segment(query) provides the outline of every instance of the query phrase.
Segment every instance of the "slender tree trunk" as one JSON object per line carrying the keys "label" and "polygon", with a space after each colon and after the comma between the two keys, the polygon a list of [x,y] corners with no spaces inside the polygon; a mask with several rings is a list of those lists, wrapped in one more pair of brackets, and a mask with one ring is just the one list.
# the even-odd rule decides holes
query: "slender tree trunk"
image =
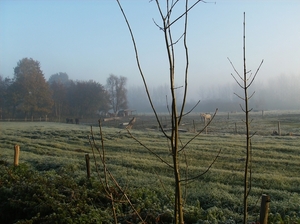
{"label": "slender tree trunk", "polygon": [[254,92],[253,93],[249,98],[248,95],[248,90],[249,86],[251,86],[263,62],[263,59],[261,62],[253,77],[251,79],[246,77],[248,72],[249,74],[249,70],[247,73],[246,65],[246,61],[245,38],[245,13],[244,11],[243,33],[243,57],[244,65],[243,76],[239,74],[230,60],[229,58],[229,61],[231,64],[237,75],[237,76],[243,80],[243,81],[241,85],[239,82],[235,76],[231,74],[237,83],[244,91],[244,97],[242,97],[237,94],[236,95],[243,100],[245,104],[245,108],[241,108],[245,113],[245,117],[246,139],[246,158],[245,162],[244,179],[244,196],[243,200],[244,210],[244,214],[243,223],[245,224],[247,223],[248,215],[248,198],[251,188],[251,184],[249,184],[249,180],[251,183],[251,166],[250,168],[251,160],[251,142],[250,129],[249,112],[250,112],[248,103],[250,98],[253,96]]}
{"label": "slender tree trunk", "polygon": [[[179,138],[179,121],[177,109],[177,100],[175,90],[175,79],[174,58],[174,54],[171,43],[172,43],[171,37],[169,32],[165,31],[165,41],[168,54],[170,71],[170,80],[172,100],[172,133],[171,138],[173,154],[174,180],[175,178],[175,204],[174,208],[175,216],[175,223],[184,223],[183,216],[182,201],[182,197],[180,179],[180,168],[179,170],[180,165],[178,159],[178,154],[179,144],[178,146]],[[168,20],[166,24],[165,22],[165,28],[169,26],[169,22]]]}
{"label": "slender tree trunk", "polygon": [[174,169],[175,189],[175,208],[174,206],[175,212],[175,223],[184,223],[183,217],[182,200],[182,193],[180,179],[180,168],[178,158],[178,147],[179,140],[178,142],[179,137],[178,135],[179,133],[178,120],[176,108],[176,103],[174,100],[173,105],[173,117],[174,127],[172,133],[173,162]]}
{"label": "slender tree trunk", "polygon": [[173,61],[171,55],[172,55],[170,51],[169,50],[170,56],[170,61],[169,59],[170,67],[171,86],[172,102],[172,135],[171,137],[173,153],[173,165],[174,169],[175,189],[175,205],[174,209],[175,215],[175,223],[184,223],[183,216],[182,201],[182,197],[180,179],[180,167],[178,159],[178,151],[179,147],[178,144],[179,134],[179,130],[177,106],[176,95],[175,97],[174,70]]}
{"label": "slender tree trunk", "polygon": [[245,164],[244,183],[244,224],[248,223],[247,222],[248,216],[248,192],[249,192],[248,188],[249,182],[248,184],[249,173],[250,145],[250,140],[249,113],[248,104],[247,79],[246,60],[245,41],[245,12],[244,15],[244,26],[243,43],[243,47],[244,67],[244,87],[245,111],[246,121],[245,119],[246,125],[246,159]]}
{"label": "slender tree trunk", "polygon": [[[166,3],[167,12],[165,16],[158,0],[156,0],[157,7],[162,19],[163,25],[162,27],[154,22],[164,33],[165,44],[168,56],[170,84],[172,101],[171,110],[171,135],[166,134],[163,130],[163,126],[161,121],[159,119],[148,90],[147,84],[144,77],[140,64],[136,45],[133,34],[131,30],[130,25],[122,8],[118,0],[117,0],[126,22],[130,32],[134,47],[136,56],[137,63],[140,73],[142,77],[145,88],[149,101],[154,113],[160,129],[162,130],[166,138],[170,141],[172,153],[173,165],[166,163],[173,168],[174,176],[175,191],[174,194],[175,198],[174,215],[174,223],[179,224],[177,223],[184,224],[183,209],[183,202],[181,184],[180,168],[180,164],[179,155],[181,150],[179,144],[179,125],[181,120],[183,116],[186,97],[187,89],[188,64],[188,53],[186,41],[187,25],[187,14],[194,6],[198,4],[202,0],[198,0],[188,8],[188,1],[186,1],[186,5],[185,10],[181,15],[171,20],[171,15],[175,5],[179,2],[177,1],[171,1],[167,0]],[[175,81],[175,52],[174,45],[176,45],[179,40],[175,41],[172,40],[171,26],[185,16],[185,26],[183,34],[184,40],[184,46],[186,54],[185,86],[185,90],[181,108],[181,112],[177,112],[177,103]]]}

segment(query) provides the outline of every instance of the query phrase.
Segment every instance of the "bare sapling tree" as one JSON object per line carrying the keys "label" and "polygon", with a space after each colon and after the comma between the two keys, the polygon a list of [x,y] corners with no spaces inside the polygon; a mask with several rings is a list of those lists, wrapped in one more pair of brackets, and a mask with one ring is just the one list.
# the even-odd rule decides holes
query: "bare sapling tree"
{"label": "bare sapling tree", "polygon": [[[133,136],[133,135],[128,128],[127,131],[131,136],[134,139],[162,162],[166,164],[172,171],[174,175],[174,223],[184,223],[183,210],[183,202],[184,204],[182,185],[194,180],[208,171],[219,155],[220,151],[205,172],[193,177],[184,177],[183,179],[181,173],[187,170],[182,168],[181,162],[184,161],[184,151],[190,142],[200,135],[211,122],[216,114],[217,109],[212,117],[203,129],[196,133],[190,140],[183,144],[180,140],[180,134],[179,127],[183,117],[190,113],[200,102],[199,100],[194,107],[186,113],[185,110],[185,105],[187,97],[188,83],[189,58],[187,40],[188,12],[199,3],[204,1],[198,0],[190,6],[186,0],[181,15],[173,17],[173,13],[176,7],[183,3],[178,0],[172,1],[168,0],[164,2],[166,9],[165,11],[158,0],[155,1],[161,20],[161,25],[154,21],[155,25],[162,31],[164,39],[168,60],[169,74],[171,97],[171,106],[169,110],[170,115],[171,131],[167,132],[163,129],[163,125],[159,118],[156,110],[154,106],[150,95],[145,77],[141,67],[138,52],[138,50],[132,29],[120,2],[117,0],[119,6],[125,20],[130,33],[135,52],[137,65],[143,82],[148,99],[153,111],[160,129],[168,141],[172,157],[171,161],[166,160],[149,147],[145,145]],[[176,51],[175,46],[181,42],[183,43],[185,62],[184,81],[182,99],[179,103],[176,94],[176,90],[181,87],[176,86],[175,81],[175,64],[177,58],[175,54]],[[184,20],[184,25],[182,35],[175,40],[173,36],[172,28],[179,20]]]}
{"label": "bare sapling tree", "polygon": [[[263,59],[261,62],[253,76],[251,70],[247,71],[246,64],[246,49],[245,18],[245,14],[244,12],[243,33],[243,76],[238,72],[229,58],[228,59],[235,72],[236,76],[231,74],[236,82],[244,92],[244,96],[241,96],[236,93],[233,93],[244,101],[244,107],[240,104],[241,109],[245,114],[245,118],[244,122],[246,127],[246,153],[245,157],[244,180],[244,185],[243,204],[244,210],[243,219],[243,223],[246,224],[248,217],[248,197],[250,193],[251,189],[251,165],[252,161],[251,152],[252,148],[251,143],[251,139],[255,133],[250,135],[250,124],[251,122],[249,118],[249,114],[253,108],[249,109],[249,99],[253,96],[255,92],[248,96],[248,90],[250,86],[251,86],[257,75],[263,62]],[[240,79],[241,81],[237,80]]]}
{"label": "bare sapling tree", "polygon": [[[110,202],[113,216],[114,224],[120,223],[118,221],[116,210],[116,203],[123,203],[127,202],[138,218],[142,223],[145,223],[139,213],[135,208],[131,201],[126,192],[118,182],[110,171],[107,164],[106,159],[106,153],[104,145],[103,136],[101,125],[101,120],[98,120],[99,127],[100,133],[99,133],[101,141],[101,147],[98,146],[95,140],[95,134],[91,125],[91,136],[88,136],[90,145],[92,150],[93,156],[98,177],[107,197]],[[103,171],[102,176],[99,167],[102,167]],[[100,158],[100,164],[98,164],[97,158]]]}

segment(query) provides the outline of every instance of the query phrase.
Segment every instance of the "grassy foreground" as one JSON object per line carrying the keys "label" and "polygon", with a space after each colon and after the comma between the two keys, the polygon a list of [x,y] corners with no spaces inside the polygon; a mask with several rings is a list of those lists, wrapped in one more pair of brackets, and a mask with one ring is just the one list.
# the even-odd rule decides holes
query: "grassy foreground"
{"label": "grassy foreground", "polygon": [[[90,126],[40,122],[17,123],[13,122],[1,122],[0,127],[0,223],[111,223],[112,217],[108,201],[103,192],[102,187],[95,171],[95,166],[92,162],[92,176],[89,181],[86,177],[85,156],[88,152],[92,158],[92,152],[87,137],[90,133]],[[240,223],[242,219],[243,176],[245,143],[240,115],[218,115],[208,130],[208,134],[202,134],[186,148],[184,152],[188,169],[186,176],[190,177],[203,173],[214,159],[221,148],[221,153],[212,167],[208,172],[188,185],[185,192],[185,223]],[[263,118],[257,113],[252,125],[257,132],[252,139],[253,150],[252,179],[249,206],[250,221],[258,221],[261,195],[267,194],[271,196],[269,223],[300,223],[300,138],[298,134],[300,130],[299,114],[272,114]],[[173,180],[172,170],[158,160],[148,151],[130,137],[125,130],[112,127],[106,127],[104,123],[103,132],[108,168],[128,194],[136,207],[148,223],[171,223]],[[167,161],[172,162],[167,142],[162,133],[155,130],[151,118],[140,116],[137,120],[136,129],[131,130],[133,135]],[[181,143],[185,143],[194,135],[193,131],[203,127],[197,117],[187,117],[183,127],[188,131],[181,133]],[[136,219],[128,206],[120,204],[117,210],[120,223],[135,223]],[[20,144],[20,167],[13,168],[14,144]],[[277,120],[281,121],[282,135],[270,135],[277,130]],[[99,129],[94,125],[93,130],[97,135],[96,141],[100,144]]]}

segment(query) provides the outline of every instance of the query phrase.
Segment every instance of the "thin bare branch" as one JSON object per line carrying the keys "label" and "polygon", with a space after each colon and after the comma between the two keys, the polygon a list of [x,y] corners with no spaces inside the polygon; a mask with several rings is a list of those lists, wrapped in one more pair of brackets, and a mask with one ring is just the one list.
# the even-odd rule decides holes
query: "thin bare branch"
{"label": "thin bare branch", "polygon": [[240,98],[240,99],[245,100],[244,98],[235,93],[233,94],[235,95]]}
{"label": "thin bare branch", "polygon": [[250,96],[249,98],[248,96],[248,100],[252,98],[255,93],[255,90]]}
{"label": "thin bare branch", "polygon": [[177,86],[179,87],[174,87],[174,90],[182,88],[184,86]]}
{"label": "thin bare branch", "polygon": [[183,117],[189,114],[197,107],[200,102],[200,100],[198,100],[198,101],[189,111],[184,114],[182,114],[182,118]]}
{"label": "thin bare branch", "polygon": [[[96,159],[95,152],[92,142],[91,138],[90,137],[89,135],[88,137],[89,143],[91,147],[93,156],[96,169],[96,172],[101,183],[101,184],[104,188],[106,191],[105,185],[100,175],[100,173],[98,167],[99,167]],[[107,191],[106,193],[108,193]],[[102,162],[102,159],[101,160]]]}
{"label": "thin bare branch", "polygon": [[154,23],[159,29],[163,31],[163,27],[159,26],[155,21],[156,20],[152,19]]}
{"label": "thin bare branch", "polygon": [[[185,164],[186,165],[185,170],[185,179],[189,178],[188,177],[188,173],[189,169],[188,168],[188,164],[187,157],[185,151],[183,151]],[[185,187],[184,196],[185,194],[184,200],[184,204],[185,202],[185,201],[187,198],[187,180],[185,183]]]}
{"label": "thin bare branch", "polygon": [[246,121],[243,119],[241,119],[242,122],[246,124]]}
{"label": "thin bare branch", "polygon": [[256,135],[257,132],[256,131],[249,137],[251,138],[255,135]]}
{"label": "thin bare branch", "polygon": [[194,7],[200,2],[206,3],[206,2],[202,0],[199,0],[197,1],[191,6],[186,10],[185,11],[184,13],[177,17],[174,21],[169,24],[166,28],[168,28],[178,21],[179,20],[184,16]]}
{"label": "thin bare branch", "polygon": [[[171,17],[172,9],[170,9],[169,2],[170,1],[166,1],[167,4],[166,9],[167,11],[165,19],[170,18]],[[159,1],[157,0],[156,0],[157,2]]]}
{"label": "thin bare branch", "polygon": [[183,181],[187,183],[190,183],[194,181],[208,172],[216,161],[220,154],[222,149],[221,148],[217,154],[214,159],[204,172],[196,176],[186,179],[182,179],[181,181]]}
{"label": "thin bare branch", "polygon": [[186,1],[186,5],[185,8],[186,12],[185,17],[184,36],[184,40],[185,56],[186,61],[185,72],[185,85],[182,105],[180,113],[179,121],[178,122],[180,123],[183,116],[185,104],[186,102],[188,86],[188,77],[189,61],[189,57],[187,41],[187,34],[188,16],[188,11],[187,13],[188,7],[188,1]]}
{"label": "thin bare branch", "polygon": [[[248,123],[251,124],[254,119],[250,119],[252,120]],[[253,109],[252,107],[251,110]]]}
{"label": "thin bare branch", "polygon": [[[98,120],[99,131],[101,142],[102,156],[99,149],[100,159],[101,157],[102,161],[104,170],[105,180],[105,181],[107,188],[109,188],[107,176],[106,170],[107,172],[107,167],[105,159],[105,151],[103,138],[102,127],[101,123],[101,119]],[[93,137],[94,145],[95,143],[94,139]]]}
{"label": "thin bare branch", "polygon": [[[175,125],[174,118],[178,117],[176,115],[174,116],[174,107],[176,111],[176,98],[174,88],[174,69],[175,59],[174,46],[171,44],[173,43],[172,38],[171,30],[170,28],[166,28],[168,25],[170,21],[170,17],[171,11],[169,11],[169,1],[167,1],[167,9],[168,13],[167,13],[166,17],[164,17],[158,0],[156,0],[156,3],[162,19],[163,21],[165,45],[167,50],[168,59],[170,68],[170,76],[169,74],[170,80],[170,84],[172,100],[172,111],[171,115],[173,116],[171,120],[172,124],[172,130],[176,130],[174,129]],[[174,132],[172,132],[170,138],[171,139],[173,139],[173,136]]]}
{"label": "thin bare branch", "polygon": [[[229,58],[227,56],[227,58],[229,61],[231,65],[235,72],[242,81],[244,81],[244,80],[240,74],[238,72]],[[232,76],[234,77],[233,74]],[[238,81],[238,83],[239,83],[239,82]]]}
{"label": "thin bare branch", "polygon": [[250,80],[253,74],[251,71],[251,70],[247,72],[247,75],[250,71],[251,73],[247,79],[247,82]]}
{"label": "thin bare branch", "polygon": [[241,109],[242,109],[243,112],[247,112],[246,111],[242,106],[243,105],[239,104]]}
{"label": "thin bare branch", "polygon": [[244,88],[238,81],[235,76],[231,73],[231,75],[239,86],[242,88]]}
{"label": "thin bare branch", "polygon": [[[159,3],[158,0],[156,0],[157,7],[159,11],[162,21],[164,22],[166,19],[164,16]],[[162,28],[163,32],[165,29],[163,26]],[[167,3],[168,5],[168,0]],[[168,9],[168,6],[167,7]]]}
{"label": "thin bare branch", "polygon": [[258,72],[260,69],[264,61],[265,60],[262,60],[257,70],[256,71],[254,76],[250,83],[247,85],[247,89],[250,85],[251,87],[251,85],[256,77],[256,76],[258,73]]}
{"label": "thin bare branch", "polygon": [[[107,165],[105,159],[105,150],[104,146],[102,130],[101,125],[101,121],[99,118],[98,124],[99,122],[99,127],[101,140],[102,150],[102,154],[101,154],[100,150],[97,146],[95,140],[93,130],[91,125],[92,142],[90,138],[89,137],[90,146],[91,144],[95,163],[97,173],[99,177],[99,179],[101,183],[104,187],[106,193],[111,202],[115,223],[117,223],[116,212],[115,206],[114,203],[115,201],[110,187],[109,185],[108,178],[109,176],[111,181],[112,180],[114,184],[122,193],[126,200],[129,204],[137,216],[142,222],[143,223],[145,223],[138,212],[134,207],[130,200],[126,194],[126,193],[121,187],[115,179],[111,172],[108,170]],[[105,177],[105,184],[103,181],[100,175],[100,173],[98,169],[98,166],[95,154],[94,147],[98,149],[100,159],[102,163],[104,173]]]}
{"label": "thin bare branch", "polygon": [[112,174],[108,171],[108,173],[110,176],[115,185],[123,195],[128,203],[129,203],[130,207],[132,208],[134,212],[142,222],[143,224],[147,224],[146,223],[140,215],[138,211],[137,211],[129,198],[126,193],[119,184]]}
{"label": "thin bare branch", "polygon": [[[103,155],[101,155],[100,150],[96,145],[93,130],[91,125],[91,129],[92,141],[91,140],[89,136],[88,135],[89,142],[91,146],[94,160],[97,174],[100,182],[104,189],[106,193],[106,194],[110,200],[113,214],[114,220],[116,224],[117,222],[117,218],[116,211],[114,203],[114,198],[109,186],[107,176],[107,170],[105,161],[104,157],[104,148],[103,148],[103,154]],[[102,165],[104,169],[105,182],[103,182],[102,178],[101,178],[95,154],[94,147],[93,147],[94,145],[96,149],[97,147],[99,154],[101,162],[102,160]],[[103,138],[101,129],[100,128],[100,134],[102,143],[102,147],[103,147],[105,146],[103,144]],[[100,121],[99,119],[99,123],[100,125]]]}
{"label": "thin bare branch", "polygon": [[175,9],[176,4],[180,1],[178,0],[175,1],[174,3],[173,1],[169,10],[169,7],[167,7],[168,12],[167,15],[169,17],[171,17],[171,14],[174,7]]}
{"label": "thin bare branch", "polygon": [[[116,0],[124,18],[129,31],[131,36],[132,41],[134,48],[136,58],[136,62],[141,76],[143,81],[143,82],[146,92],[149,102],[154,113],[158,124],[159,125],[161,130],[163,130],[162,125],[159,120],[159,118],[151,98],[147,83],[140,64],[138,52],[135,39],[130,25],[126,15],[123,9],[121,4],[120,4],[119,0]],[[169,136],[164,132],[162,133],[166,136],[165,137],[169,138]],[[159,8],[162,18],[163,16],[163,15],[160,9],[161,8]]]}
{"label": "thin bare branch", "polygon": [[96,148],[99,154],[100,161],[102,162],[104,178],[104,180],[103,182],[99,172],[96,158],[94,150],[92,148],[94,160],[98,177],[107,195],[111,202],[113,214],[115,222],[116,223],[117,221],[115,209],[114,204],[114,200],[113,195],[111,191],[111,189],[109,185],[108,175],[108,171],[105,159],[105,152],[103,138],[101,126],[101,121],[99,118],[99,121],[98,121],[100,129],[99,128],[101,141],[102,150],[102,154],[101,155],[100,149],[97,145],[95,141],[95,139],[92,126],[91,125],[91,130],[93,146]]}
{"label": "thin bare branch", "polygon": [[154,151],[144,144],[139,140],[135,137],[133,135],[130,131],[130,130],[127,129],[127,131],[131,138],[132,138],[138,143],[146,149],[157,158],[162,162],[168,166],[169,167],[173,169],[173,166],[171,165],[163,159],[156,153]]}
{"label": "thin bare branch", "polygon": [[171,111],[170,110],[168,101],[167,96],[166,94],[166,102],[167,108],[169,115],[171,115]]}
{"label": "thin bare branch", "polygon": [[163,189],[166,193],[166,194],[165,194],[168,198],[171,203],[172,200],[171,198],[167,193],[168,192],[167,189],[166,189],[164,184],[159,175],[156,171],[154,171],[157,177],[157,178],[159,181]]}
{"label": "thin bare branch", "polygon": [[184,32],[177,40],[178,41],[175,41],[171,44],[173,45],[177,44],[182,38],[185,34]]}
{"label": "thin bare branch", "polygon": [[177,151],[180,152],[185,149],[188,145],[189,144],[205,130],[210,124],[213,120],[215,116],[217,113],[218,109],[216,109],[212,117],[208,123],[204,126],[204,128],[200,130],[200,131],[187,141],[187,143],[179,150]]}

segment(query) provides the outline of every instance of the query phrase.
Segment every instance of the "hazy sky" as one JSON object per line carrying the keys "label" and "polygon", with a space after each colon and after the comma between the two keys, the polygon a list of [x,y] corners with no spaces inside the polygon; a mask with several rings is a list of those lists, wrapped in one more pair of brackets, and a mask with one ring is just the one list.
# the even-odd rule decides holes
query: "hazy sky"
{"label": "hazy sky", "polygon": [[[128,85],[143,85],[137,68],[131,39],[127,28],[116,1],[110,0],[62,0],[58,1],[54,0],[33,1],[27,0],[0,0],[0,74],[5,77],[13,77],[13,69],[22,58],[27,57],[39,61],[46,80],[53,74],[60,72],[66,72],[72,80],[94,80],[104,84],[109,74],[128,77]],[[300,76],[300,0],[216,0],[216,5],[213,0],[212,3],[200,3],[190,12],[188,32],[188,40],[190,55],[190,87],[195,88],[234,82],[230,74],[234,71],[227,59],[228,56],[239,71],[242,72],[242,48],[243,12],[246,12],[246,50],[248,70],[255,71],[263,58],[264,62],[256,81],[263,82],[280,75],[295,76]],[[154,23],[161,24],[159,15],[154,1],[144,0],[121,0],[135,36],[142,66],[146,78],[151,85],[168,83],[168,66],[166,62],[163,34]],[[179,56],[182,51],[182,41],[175,46],[178,50],[178,58],[176,62],[178,85],[183,85],[182,70],[184,63],[184,58]],[[180,36],[182,31],[182,23],[178,23],[174,28],[174,39]]]}

